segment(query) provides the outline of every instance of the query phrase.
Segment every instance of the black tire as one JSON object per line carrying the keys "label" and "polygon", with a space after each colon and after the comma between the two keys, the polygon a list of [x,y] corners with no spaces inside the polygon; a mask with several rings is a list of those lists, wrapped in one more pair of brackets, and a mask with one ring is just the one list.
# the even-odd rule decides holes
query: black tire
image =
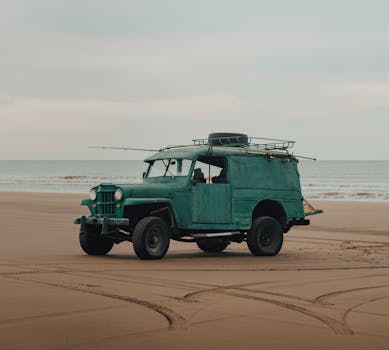
{"label": "black tire", "polygon": [[158,217],[154,217],[147,217],[140,220],[135,227],[133,235],[133,245],[136,255],[141,259],[145,260],[160,259],[164,257],[169,247],[170,241],[170,229],[162,219]]}
{"label": "black tire", "polygon": [[241,144],[245,145],[248,144],[248,137],[246,134],[236,133],[212,133],[208,135],[208,141],[210,145],[216,145],[214,146],[220,145],[237,144]]}
{"label": "black tire", "polygon": [[114,244],[112,240],[104,238],[99,236],[97,232],[80,232],[79,239],[80,245],[83,251],[89,255],[105,255],[110,252]]}
{"label": "black tire", "polygon": [[221,252],[231,243],[222,238],[202,238],[198,240],[197,239],[196,243],[199,248],[205,252],[210,253],[216,253]]}
{"label": "black tire", "polygon": [[283,232],[282,228],[280,224],[277,220],[272,217],[267,216],[263,216],[255,219],[253,223],[252,227],[247,236],[247,241],[248,247],[251,253],[255,256],[273,256],[277,254],[280,250],[282,246],[283,242]]}

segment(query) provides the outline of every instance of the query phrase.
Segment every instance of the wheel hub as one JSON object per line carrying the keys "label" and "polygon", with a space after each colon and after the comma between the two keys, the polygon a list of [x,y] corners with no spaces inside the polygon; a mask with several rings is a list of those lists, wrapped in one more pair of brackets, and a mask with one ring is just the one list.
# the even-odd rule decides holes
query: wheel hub
{"label": "wheel hub", "polygon": [[156,249],[159,245],[161,241],[160,232],[157,230],[153,230],[153,232],[151,232],[149,240],[149,248],[152,249]]}
{"label": "wheel hub", "polygon": [[274,238],[272,233],[267,231],[260,233],[260,242],[262,246],[270,246],[272,243]]}

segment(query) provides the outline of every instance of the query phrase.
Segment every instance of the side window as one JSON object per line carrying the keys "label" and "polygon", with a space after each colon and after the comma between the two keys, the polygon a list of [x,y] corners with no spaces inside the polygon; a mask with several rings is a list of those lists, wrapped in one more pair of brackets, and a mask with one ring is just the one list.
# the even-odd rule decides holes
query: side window
{"label": "side window", "polygon": [[209,157],[207,160],[207,158],[196,161],[192,177],[193,181],[197,183],[218,184],[223,183],[227,183],[227,172],[226,163],[224,159],[217,159]]}

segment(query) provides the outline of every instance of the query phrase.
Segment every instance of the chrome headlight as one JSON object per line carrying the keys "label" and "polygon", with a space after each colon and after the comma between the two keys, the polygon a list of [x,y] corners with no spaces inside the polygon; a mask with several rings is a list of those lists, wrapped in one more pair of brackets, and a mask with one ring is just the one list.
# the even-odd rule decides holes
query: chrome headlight
{"label": "chrome headlight", "polygon": [[116,201],[121,201],[123,197],[123,191],[121,189],[117,189],[114,194],[114,197]]}
{"label": "chrome headlight", "polygon": [[95,189],[91,189],[93,190],[90,190],[89,194],[90,200],[95,201],[97,197],[97,193]]}

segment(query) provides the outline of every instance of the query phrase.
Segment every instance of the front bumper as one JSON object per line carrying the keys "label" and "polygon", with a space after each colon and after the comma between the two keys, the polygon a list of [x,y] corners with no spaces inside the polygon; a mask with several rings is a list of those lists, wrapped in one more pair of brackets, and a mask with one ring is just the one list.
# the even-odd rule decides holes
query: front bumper
{"label": "front bumper", "polygon": [[90,225],[101,226],[102,229],[101,232],[102,235],[111,233],[117,229],[125,229],[130,227],[130,223],[128,218],[100,218],[91,216],[89,217],[83,216],[74,220],[74,224],[80,224],[80,232],[87,232],[86,225]]}

